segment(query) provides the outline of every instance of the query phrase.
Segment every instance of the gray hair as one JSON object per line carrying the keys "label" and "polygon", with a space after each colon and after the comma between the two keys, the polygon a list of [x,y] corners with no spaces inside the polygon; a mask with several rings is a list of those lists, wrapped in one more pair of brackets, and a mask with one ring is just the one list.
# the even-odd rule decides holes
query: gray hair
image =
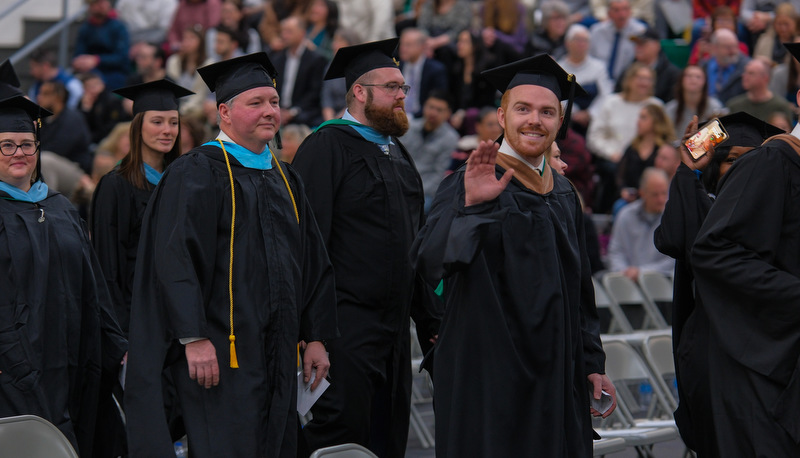
{"label": "gray hair", "polygon": [[564,2],[560,0],[549,0],[541,4],[540,9],[542,16],[542,22],[549,20],[552,16],[559,15],[566,17],[570,15],[570,10],[568,5]]}
{"label": "gray hair", "polygon": [[585,26],[581,24],[576,23],[569,26],[565,35],[565,41],[571,41],[577,34],[582,33],[589,38],[589,29]]}

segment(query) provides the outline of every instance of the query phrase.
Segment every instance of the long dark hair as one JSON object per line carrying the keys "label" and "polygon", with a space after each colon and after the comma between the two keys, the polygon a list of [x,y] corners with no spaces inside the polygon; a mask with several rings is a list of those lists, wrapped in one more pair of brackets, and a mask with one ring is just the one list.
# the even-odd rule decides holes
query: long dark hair
{"label": "long dark hair", "polygon": [[[145,112],[142,112],[135,115],[131,123],[130,134],[130,152],[121,160],[118,173],[129,182],[136,187],[142,189],[147,189],[147,182],[143,171],[144,163],[142,152],[143,145],[142,132],[143,123]],[[164,169],[180,155],[181,140],[180,127],[173,147],[168,153],[164,155]],[[180,126],[180,116],[179,114],[178,125]]]}
{"label": "long dark hair", "polygon": [[[699,103],[697,109],[697,116],[700,121],[707,108],[709,99],[707,95],[709,82],[706,72],[702,67],[694,65],[690,65],[682,70],[676,86],[676,91],[675,98],[677,102],[677,105],[674,124],[677,126],[681,125],[683,111],[686,107],[684,95],[683,80],[687,70],[697,68],[703,73],[704,79],[704,84],[702,90],[702,94],[704,94]],[[681,135],[680,131],[678,134]]]}

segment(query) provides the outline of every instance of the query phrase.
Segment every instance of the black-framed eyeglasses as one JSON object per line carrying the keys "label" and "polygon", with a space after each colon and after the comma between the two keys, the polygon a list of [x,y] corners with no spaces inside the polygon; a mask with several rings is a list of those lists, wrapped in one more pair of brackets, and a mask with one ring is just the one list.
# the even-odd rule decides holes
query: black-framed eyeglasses
{"label": "black-framed eyeglasses", "polygon": [[362,86],[366,86],[379,87],[383,89],[389,95],[396,95],[400,89],[404,95],[407,95],[410,89],[410,85],[401,85],[397,83],[386,83],[384,84],[359,84]]}
{"label": "black-framed eyeglasses", "polygon": [[30,156],[34,155],[38,151],[40,144],[38,141],[24,141],[19,144],[17,144],[9,140],[0,141],[0,153],[5,156],[13,156],[19,148],[24,155]]}

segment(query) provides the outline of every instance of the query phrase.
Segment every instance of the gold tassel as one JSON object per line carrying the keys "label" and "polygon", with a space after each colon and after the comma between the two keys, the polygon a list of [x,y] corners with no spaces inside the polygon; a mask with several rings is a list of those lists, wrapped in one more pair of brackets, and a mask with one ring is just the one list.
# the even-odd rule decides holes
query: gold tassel
{"label": "gold tassel", "polygon": [[235,368],[233,369],[239,368],[235,345],[235,337],[232,333],[229,337],[230,343],[230,368]]}

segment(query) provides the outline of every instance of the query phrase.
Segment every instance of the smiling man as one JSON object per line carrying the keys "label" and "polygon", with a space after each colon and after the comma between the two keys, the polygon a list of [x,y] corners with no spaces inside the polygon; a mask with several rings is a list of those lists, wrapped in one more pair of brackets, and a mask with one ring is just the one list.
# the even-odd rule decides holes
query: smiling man
{"label": "smiling man", "polygon": [[592,457],[592,435],[589,397],[600,399],[602,389],[614,396],[614,388],[604,373],[605,356],[601,345],[589,261],[586,253],[582,208],[576,192],[567,179],[552,171],[544,157],[562,125],[567,125],[570,101],[564,113],[560,101],[585,92],[547,55],[539,55],[483,72],[483,77],[504,94],[497,115],[505,134],[501,144],[484,140],[471,155],[466,165],[444,180],[437,193],[426,225],[420,232],[411,253],[419,271],[432,286],[444,279],[445,312],[435,350],[434,369],[437,457],[480,456],[525,456],[535,450],[538,457]]}
{"label": "smiling man", "polygon": [[216,97],[221,131],[216,140],[197,147],[173,162],[165,171],[147,207],[143,220],[131,311],[129,363],[126,394],[130,456],[166,456],[174,453],[165,415],[162,391],[162,367],[169,373],[177,391],[192,457],[294,457],[296,453],[297,342],[307,342],[302,366],[306,382],[316,370],[312,391],[327,374],[329,363],[322,340],[336,337],[335,299],[332,268],[299,179],[287,166],[277,161],[266,144],[275,137],[281,122],[274,68],[264,53],[257,53],[203,67],[197,70]]}

